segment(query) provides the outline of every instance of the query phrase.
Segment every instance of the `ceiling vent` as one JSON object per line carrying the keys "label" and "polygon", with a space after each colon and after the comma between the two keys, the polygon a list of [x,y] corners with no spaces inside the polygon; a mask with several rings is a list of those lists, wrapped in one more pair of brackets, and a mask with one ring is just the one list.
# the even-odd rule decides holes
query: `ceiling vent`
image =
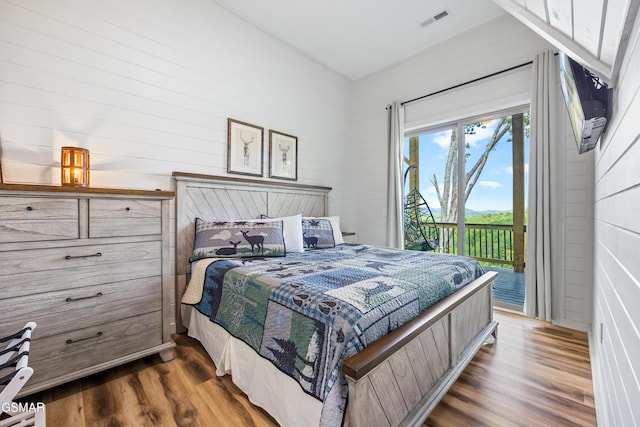
{"label": "ceiling vent", "polygon": [[420,25],[423,28],[435,22],[444,18],[449,15],[449,11],[445,9],[432,17],[422,22]]}

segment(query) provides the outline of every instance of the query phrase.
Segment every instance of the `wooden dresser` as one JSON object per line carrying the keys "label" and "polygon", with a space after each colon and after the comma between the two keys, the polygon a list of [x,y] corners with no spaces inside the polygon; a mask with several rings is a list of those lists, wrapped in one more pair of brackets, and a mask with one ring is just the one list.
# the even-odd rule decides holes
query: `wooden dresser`
{"label": "wooden dresser", "polygon": [[174,344],[170,336],[170,299],[173,292],[173,283],[170,279],[169,230],[169,204],[174,192],[62,187],[34,185],[0,184],[0,337],[19,329],[28,321],[35,321],[38,325],[34,333],[30,361],[34,374],[21,394],[25,395],[158,352],[165,361],[172,359]]}

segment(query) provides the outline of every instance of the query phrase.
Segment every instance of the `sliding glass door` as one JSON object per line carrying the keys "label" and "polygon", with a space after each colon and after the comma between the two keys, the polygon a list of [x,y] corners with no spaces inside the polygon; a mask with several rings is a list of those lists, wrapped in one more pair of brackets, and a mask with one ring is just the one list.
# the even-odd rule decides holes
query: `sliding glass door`
{"label": "sliding glass door", "polygon": [[[427,128],[408,134],[405,140],[406,177],[405,182],[405,248],[462,254],[476,258],[488,269],[503,269],[502,274],[514,276],[513,290],[505,300],[508,308],[521,309],[524,296],[524,262],[526,227],[526,203],[529,114],[525,107],[461,121],[437,128]],[[418,200],[424,201],[432,215],[431,219],[425,209],[415,209],[416,198],[412,191],[419,194]],[[431,240],[424,245],[424,234]]]}

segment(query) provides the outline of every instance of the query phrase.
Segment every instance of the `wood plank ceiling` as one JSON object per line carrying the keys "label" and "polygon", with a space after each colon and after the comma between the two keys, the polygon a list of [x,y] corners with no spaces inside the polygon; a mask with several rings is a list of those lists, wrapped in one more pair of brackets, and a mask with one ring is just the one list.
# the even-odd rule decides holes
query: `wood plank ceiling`
{"label": "wood plank ceiling", "polygon": [[549,42],[604,79],[611,88],[615,85],[620,66],[627,44],[629,35],[635,21],[639,6],[640,0],[495,0],[493,1]]}

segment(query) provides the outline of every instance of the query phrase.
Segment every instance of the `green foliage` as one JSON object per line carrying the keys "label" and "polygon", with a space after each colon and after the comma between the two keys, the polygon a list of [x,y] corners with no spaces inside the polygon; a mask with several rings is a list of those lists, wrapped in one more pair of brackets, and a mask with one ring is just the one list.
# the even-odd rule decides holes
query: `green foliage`
{"label": "green foliage", "polygon": [[[465,223],[480,224],[513,224],[513,212],[509,211],[504,212],[488,213],[481,213],[473,215],[467,215]],[[526,225],[527,214],[525,211],[525,223]]]}

